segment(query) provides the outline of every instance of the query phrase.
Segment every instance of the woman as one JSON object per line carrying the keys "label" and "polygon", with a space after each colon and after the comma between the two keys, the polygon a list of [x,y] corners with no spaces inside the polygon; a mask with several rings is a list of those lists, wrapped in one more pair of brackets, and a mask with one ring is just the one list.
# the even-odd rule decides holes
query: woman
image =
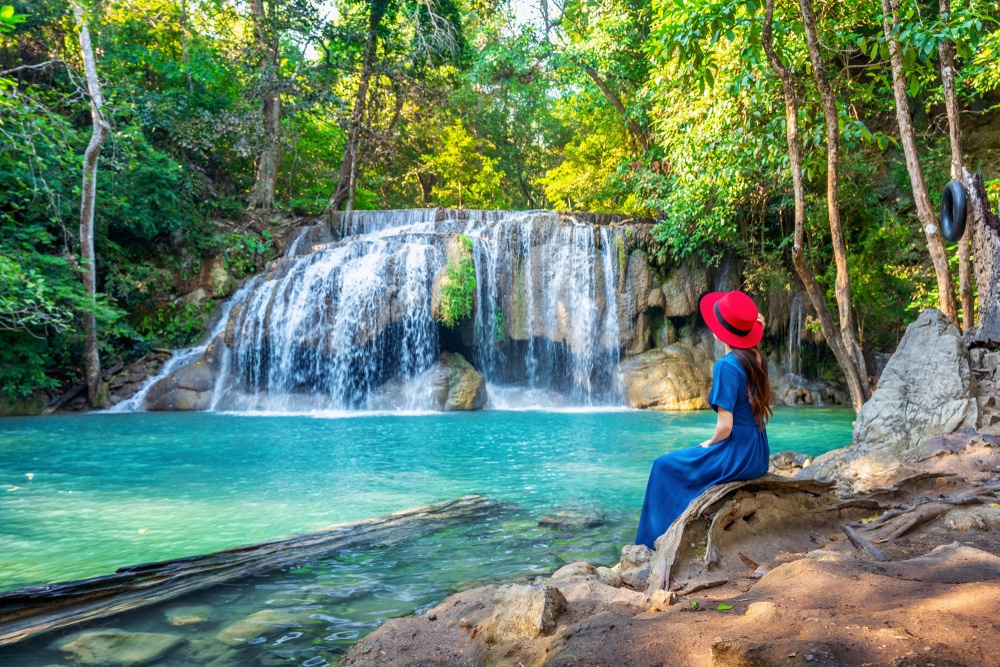
{"label": "woman", "polygon": [[751,298],[742,292],[710,293],[701,299],[701,313],[706,323],[717,339],[724,343],[727,353],[715,363],[709,402],[718,415],[714,436],[698,446],[669,453],[655,459],[649,479],[635,543],[654,548],[654,543],[685,510],[690,502],[710,486],[728,481],[753,479],[766,473],[769,465],[769,451],[765,426],[772,413],[772,394],[768,379],[767,361],[756,348],[763,336],[764,322]]}

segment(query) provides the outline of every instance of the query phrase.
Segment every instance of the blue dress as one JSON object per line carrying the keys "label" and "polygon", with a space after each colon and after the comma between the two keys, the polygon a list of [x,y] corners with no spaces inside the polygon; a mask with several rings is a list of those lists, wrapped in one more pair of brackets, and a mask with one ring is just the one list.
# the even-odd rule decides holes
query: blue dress
{"label": "blue dress", "polygon": [[725,440],[707,448],[698,446],[668,453],[657,458],[653,464],[647,487],[635,543],[654,548],[654,543],[687,508],[690,502],[712,485],[737,480],[754,479],[766,473],[769,465],[769,452],[766,431],[757,426],[747,394],[748,377],[735,355],[729,353],[716,362],[713,369],[713,383],[709,398],[713,409],[723,408],[733,414],[732,432]]}

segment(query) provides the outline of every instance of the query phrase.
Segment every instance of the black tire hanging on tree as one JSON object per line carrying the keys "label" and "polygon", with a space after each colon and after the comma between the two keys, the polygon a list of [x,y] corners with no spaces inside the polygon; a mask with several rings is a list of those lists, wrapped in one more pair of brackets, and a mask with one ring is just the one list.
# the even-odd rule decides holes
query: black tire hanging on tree
{"label": "black tire hanging on tree", "polygon": [[942,195],[940,221],[942,234],[947,241],[956,242],[963,236],[966,227],[967,209],[967,193],[963,184],[955,179],[947,184]]}

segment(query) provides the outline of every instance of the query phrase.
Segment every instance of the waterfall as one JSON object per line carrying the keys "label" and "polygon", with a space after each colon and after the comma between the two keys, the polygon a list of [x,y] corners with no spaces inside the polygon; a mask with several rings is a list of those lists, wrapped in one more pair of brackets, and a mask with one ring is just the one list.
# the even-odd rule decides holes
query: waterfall
{"label": "waterfall", "polygon": [[[212,409],[241,410],[365,409],[376,405],[386,387],[400,384],[411,398],[419,396],[422,377],[443,348],[463,354],[484,375],[492,407],[559,403],[579,406],[619,404],[621,392],[616,370],[621,352],[622,263],[620,253],[631,230],[628,226],[594,224],[570,215],[547,212],[466,211],[419,209],[398,211],[362,211],[343,215],[297,234],[284,257],[272,262],[243,300],[233,307],[223,331],[226,345],[212,401]],[[450,330],[438,324],[433,312],[435,281],[447,268],[449,243],[460,233],[470,239],[476,284],[472,321]]]}

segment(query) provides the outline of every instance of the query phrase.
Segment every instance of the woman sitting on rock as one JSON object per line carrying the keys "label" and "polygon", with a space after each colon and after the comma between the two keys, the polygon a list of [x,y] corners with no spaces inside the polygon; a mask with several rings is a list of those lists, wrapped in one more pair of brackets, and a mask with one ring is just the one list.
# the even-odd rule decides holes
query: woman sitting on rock
{"label": "woman sitting on rock", "polygon": [[700,306],[704,320],[717,339],[724,343],[727,353],[715,363],[709,402],[718,415],[714,436],[695,447],[675,451],[661,456],[654,461],[648,483],[635,542],[654,549],[654,543],[686,509],[690,502],[710,486],[730,481],[754,479],[768,472],[769,451],[765,425],[772,414],[772,394],[768,378],[767,361],[756,347],[763,337],[764,321],[752,299],[742,291],[708,293],[702,298]]}

